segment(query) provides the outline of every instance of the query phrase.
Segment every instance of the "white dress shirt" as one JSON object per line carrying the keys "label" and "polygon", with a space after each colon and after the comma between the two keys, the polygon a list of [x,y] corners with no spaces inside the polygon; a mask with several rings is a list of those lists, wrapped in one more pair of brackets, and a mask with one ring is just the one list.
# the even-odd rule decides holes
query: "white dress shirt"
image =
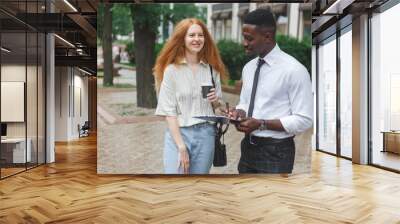
{"label": "white dress shirt", "polygon": [[[310,128],[313,123],[313,100],[310,76],[306,68],[294,58],[281,50],[277,44],[272,51],[267,54],[264,58],[265,62],[261,67],[257,90],[254,103],[253,118],[266,120],[279,119],[284,127],[285,131],[262,130],[264,131],[256,130],[250,134],[261,137],[286,138],[300,133]],[[240,101],[236,108],[248,112],[250,102],[254,76],[257,66],[258,57],[248,62],[243,68],[242,77],[243,84],[240,96]]]}

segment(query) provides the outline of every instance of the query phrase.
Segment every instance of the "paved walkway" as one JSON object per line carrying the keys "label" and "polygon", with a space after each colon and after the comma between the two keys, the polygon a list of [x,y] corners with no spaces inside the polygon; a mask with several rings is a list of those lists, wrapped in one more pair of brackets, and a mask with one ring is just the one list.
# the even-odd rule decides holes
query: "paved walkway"
{"label": "paved walkway", "polygon": [[[145,109],[136,107],[136,88],[102,88],[99,85],[98,92],[98,168],[100,173],[156,174],[163,174],[162,152],[163,148],[164,133],[166,129],[166,124],[163,118],[154,115],[156,109]],[[227,148],[228,166],[220,168],[212,168],[212,173],[227,174],[237,173],[236,168],[240,154],[239,147],[242,134],[231,127],[226,136],[225,141]],[[232,105],[236,104],[239,96],[227,93],[223,96]],[[114,80],[119,81],[132,80],[125,77]]]}

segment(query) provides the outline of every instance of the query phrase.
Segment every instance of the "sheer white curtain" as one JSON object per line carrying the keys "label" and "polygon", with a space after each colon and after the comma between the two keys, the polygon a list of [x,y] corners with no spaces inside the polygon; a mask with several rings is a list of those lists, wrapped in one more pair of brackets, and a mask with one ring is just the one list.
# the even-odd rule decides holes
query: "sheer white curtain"
{"label": "sheer white curtain", "polygon": [[333,40],[325,44],[320,46],[318,50],[318,63],[319,67],[318,76],[318,97],[319,95],[318,104],[318,112],[319,120],[318,118],[319,149],[332,153],[336,153],[336,37]]}

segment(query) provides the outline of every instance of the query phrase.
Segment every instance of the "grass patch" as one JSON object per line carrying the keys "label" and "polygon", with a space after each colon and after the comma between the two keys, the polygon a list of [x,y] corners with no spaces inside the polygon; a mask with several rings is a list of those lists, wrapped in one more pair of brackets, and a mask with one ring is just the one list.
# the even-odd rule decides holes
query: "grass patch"
{"label": "grass patch", "polygon": [[144,116],[149,115],[147,113],[143,112],[138,112],[134,114],[137,116]]}
{"label": "grass patch", "polygon": [[154,113],[154,109],[139,108],[135,103],[120,103],[116,104],[111,104],[110,106],[121,116],[144,116],[153,115]]}
{"label": "grass patch", "polygon": [[125,63],[121,63],[119,64],[123,65],[127,67],[131,67],[132,68],[137,66],[133,63],[131,62],[126,63],[124,62]]}
{"label": "grass patch", "polygon": [[114,40],[113,42],[113,46],[115,44],[122,45],[126,45],[131,42],[133,41],[131,40]]}
{"label": "grass patch", "polygon": [[133,88],[137,87],[133,85],[128,83],[119,83],[115,84],[111,87],[118,88]]}
{"label": "grass patch", "polygon": [[231,86],[235,86],[235,82],[237,81],[230,79],[229,78],[228,85]]}
{"label": "grass patch", "polygon": [[136,87],[137,86],[127,83],[114,83],[114,85],[111,85],[105,86],[100,83],[98,85],[99,88],[131,88],[135,89]]}

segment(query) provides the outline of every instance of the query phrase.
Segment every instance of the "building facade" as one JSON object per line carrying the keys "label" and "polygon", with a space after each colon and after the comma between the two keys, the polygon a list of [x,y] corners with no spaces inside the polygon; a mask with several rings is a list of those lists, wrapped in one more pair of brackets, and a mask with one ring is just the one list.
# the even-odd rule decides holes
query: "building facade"
{"label": "building facade", "polygon": [[290,3],[292,4],[284,3],[210,3],[207,7],[207,26],[216,41],[223,39],[229,39],[240,43],[242,39],[241,28],[243,24],[243,18],[248,12],[258,8],[269,8],[275,14],[277,23],[277,30],[278,34],[288,35],[297,39],[301,40],[306,36],[311,36],[311,3]]}

